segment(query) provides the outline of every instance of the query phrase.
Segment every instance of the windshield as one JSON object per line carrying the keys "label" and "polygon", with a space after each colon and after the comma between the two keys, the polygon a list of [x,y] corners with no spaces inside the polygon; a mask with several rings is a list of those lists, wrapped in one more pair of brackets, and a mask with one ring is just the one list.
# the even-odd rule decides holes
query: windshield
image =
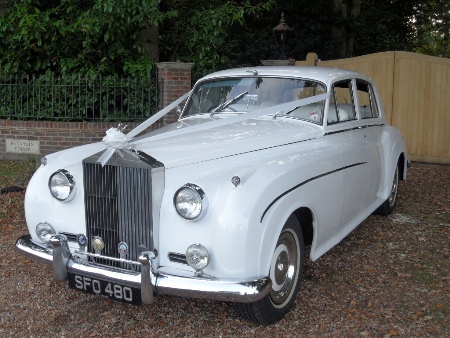
{"label": "windshield", "polygon": [[[212,115],[221,114],[240,114],[277,105],[288,102],[302,99],[325,93],[325,86],[320,83],[309,80],[301,79],[283,78],[263,77],[244,77],[240,78],[228,78],[204,82],[197,86],[188,103],[184,112],[183,117],[201,114],[208,114]],[[295,118],[310,120],[317,123],[321,123],[323,114],[323,100],[309,105],[300,107],[291,111],[273,111],[279,116],[287,116]]]}

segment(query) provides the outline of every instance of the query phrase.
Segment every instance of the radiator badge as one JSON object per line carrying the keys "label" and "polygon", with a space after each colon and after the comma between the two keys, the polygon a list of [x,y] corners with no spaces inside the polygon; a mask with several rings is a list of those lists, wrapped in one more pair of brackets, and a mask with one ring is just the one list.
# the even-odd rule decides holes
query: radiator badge
{"label": "radiator badge", "polygon": [[118,245],[118,251],[122,259],[124,257],[128,254],[128,244],[124,242],[120,242]]}
{"label": "radiator badge", "polygon": [[85,235],[83,234],[78,234],[77,237],[77,242],[81,251],[84,251],[86,247],[87,243],[87,239]]}
{"label": "radiator badge", "polygon": [[104,247],[105,246],[104,242],[101,237],[97,236],[95,236],[93,242],[93,247],[95,254],[100,254],[101,251]]}

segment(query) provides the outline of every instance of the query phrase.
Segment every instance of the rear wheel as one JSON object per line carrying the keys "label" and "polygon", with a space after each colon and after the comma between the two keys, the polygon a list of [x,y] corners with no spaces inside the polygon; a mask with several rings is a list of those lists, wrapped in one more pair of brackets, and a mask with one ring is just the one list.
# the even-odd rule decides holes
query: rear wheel
{"label": "rear wheel", "polygon": [[251,303],[235,303],[235,309],[239,315],[248,320],[263,324],[272,324],[282,319],[290,310],[295,300],[300,283],[304,261],[304,245],[302,233],[299,223],[295,216],[291,216],[286,222],[277,241],[276,247],[271,260],[269,275],[272,282],[272,288],[269,294],[259,301]]}
{"label": "rear wheel", "polygon": [[381,215],[386,216],[392,213],[396,205],[398,192],[399,180],[399,165],[398,162],[395,170],[393,182],[391,187],[391,191],[389,196],[387,200],[376,210],[376,213]]}

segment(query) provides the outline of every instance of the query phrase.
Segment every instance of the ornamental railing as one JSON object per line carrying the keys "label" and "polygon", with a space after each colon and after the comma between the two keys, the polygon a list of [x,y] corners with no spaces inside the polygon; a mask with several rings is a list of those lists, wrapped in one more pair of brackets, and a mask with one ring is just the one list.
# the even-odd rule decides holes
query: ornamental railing
{"label": "ornamental railing", "polygon": [[98,122],[121,121],[138,121],[146,119],[157,111],[157,82],[155,77],[150,76],[134,77],[102,76],[94,77],[77,77],[19,76],[0,76],[0,119],[63,121],[93,121]]}

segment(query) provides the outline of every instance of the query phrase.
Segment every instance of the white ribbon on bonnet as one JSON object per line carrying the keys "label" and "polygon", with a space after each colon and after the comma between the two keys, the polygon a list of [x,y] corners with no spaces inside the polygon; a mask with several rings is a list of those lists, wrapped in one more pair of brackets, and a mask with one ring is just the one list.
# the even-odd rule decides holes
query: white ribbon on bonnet
{"label": "white ribbon on bonnet", "polygon": [[[273,106],[224,119],[213,120],[209,122],[197,125],[191,126],[187,128],[179,129],[152,136],[150,140],[164,139],[176,135],[182,135],[202,130],[213,128],[247,120],[282,111],[290,111],[301,106],[317,102],[328,99],[328,93],[318,95]],[[110,128],[102,141],[108,148],[97,161],[104,166],[109,159],[114,153],[116,149],[120,149],[131,148],[130,143],[132,138],[147,128],[171,110],[188,96],[191,93],[189,92],[184,95],[165,108],[125,135],[117,128]],[[132,142],[133,146],[137,144],[148,142],[148,139],[142,139]]]}
{"label": "white ribbon on bonnet", "polygon": [[117,149],[125,149],[130,148],[129,145],[133,137],[137,135],[149,127],[154,123],[173,109],[180,103],[184,100],[189,96],[190,92],[188,92],[172,103],[129,132],[129,133],[125,135],[120,128],[113,127],[106,131],[106,136],[102,139],[102,143],[108,148],[100,157],[97,161],[101,163],[102,167],[104,166]]}

